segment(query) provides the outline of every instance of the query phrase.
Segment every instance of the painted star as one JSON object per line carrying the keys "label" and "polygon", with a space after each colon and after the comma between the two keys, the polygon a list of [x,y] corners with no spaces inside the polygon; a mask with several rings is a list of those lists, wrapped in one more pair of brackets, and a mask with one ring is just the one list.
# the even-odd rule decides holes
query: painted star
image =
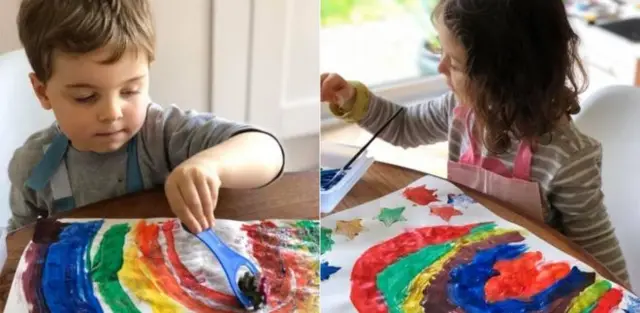
{"label": "painted star", "polygon": [[325,227],[321,227],[321,235],[320,242],[321,250],[321,254],[325,254],[323,253],[328,252],[332,249],[333,244],[335,243],[333,239],[331,237],[333,231],[330,229]]}
{"label": "painted star", "polygon": [[463,214],[462,212],[456,209],[451,205],[443,205],[439,206],[434,206],[430,207],[430,211],[432,215],[434,215],[438,216],[444,220],[444,221],[449,222],[453,216],[459,216]]}
{"label": "painted star", "polygon": [[382,208],[376,218],[380,221],[386,226],[389,227],[393,224],[400,221],[406,221],[406,218],[402,214],[406,207],[398,207],[396,208]]}
{"label": "painted star", "polygon": [[448,194],[447,197],[448,198],[447,203],[452,205],[455,207],[467,208],[470,205],[476,203],[476,201],[472,198],[465,194]]}
{"label": "painted star", "polygon": [[436,193],[437,191],[436,189],[430,190],[424,185],[414,187],[407,187],[403,192],[403,196],[407,199],[419,205],[427,205],[438,200]]}
{"label": "painted star", "polygon": [[321,281],[324,281],[330,278],[330,276],[334,274],[339,271],[341,267],[329,265],[329,263],[327,262],[322,262],[320,270]]}
{"label": "painted star", "polygon": [[364,230],[364,228],[361,223],[362,223],[362,219],[355,219],[351,220],[341,220],[336,222],[336,226],[335,233],[343,235],[350,239],[354,239],[360,232]]}

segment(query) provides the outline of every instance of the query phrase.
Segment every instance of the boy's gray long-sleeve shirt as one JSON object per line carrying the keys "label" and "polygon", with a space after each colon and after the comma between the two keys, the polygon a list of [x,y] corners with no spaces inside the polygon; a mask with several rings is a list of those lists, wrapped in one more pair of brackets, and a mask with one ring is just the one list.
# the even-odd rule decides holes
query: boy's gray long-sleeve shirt
{"label": "boy's gray long-sleeve shirt", "polygon": [[[164,183],[166,178],[175,167],[195,154],[221,143],[238,134],[249,131],[265,132],[251,126],[226,120],[207,113],[200,113],[188,110],[184,111],[176,107],[164,108],[157,104],[149,104],[145,121],[137,136],[138,161],[145,190]],[[125,144],[120,150],[111,153],[103,154],[91,152],[81,152],[69,146],[65,159],[73,196],[77,207],[124,195],[126,191],[127,150]],[[45,148],[60,131],[55,123],[49,127],[30,136],[22,147],[15,151],[9,165],[9,175],[11,183],[10,206],[13,214],[9,222],[9,231],[35,221],[39,215],[46,216],[57,213],[53,208],[53,196],[49,185],[41,191],[37,192],[24,185],[33,169],[41,160],[44,154]],[[284,162],[279,177],[284,166]]]}

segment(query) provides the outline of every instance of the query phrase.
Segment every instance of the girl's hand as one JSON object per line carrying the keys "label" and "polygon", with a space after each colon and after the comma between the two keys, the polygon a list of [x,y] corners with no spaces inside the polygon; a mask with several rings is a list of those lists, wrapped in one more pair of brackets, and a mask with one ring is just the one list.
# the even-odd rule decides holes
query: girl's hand
{"label": "girl's hand", "polygon": [[321,76],[321,101],[336,104],[343,108],[345,104],[352,103],[356,93],[355,88],[339,75],[334,73],[323,73]]}
{"label": "girl's hand", "polygon": [[174,213],[189,229],[192,233],[198,233],[213,226],[215,221],[213,213],[217,204],[218,193],[221,183],[216,166],[210,159],[203,158],[196,155],[184,162],[174,169],[168,177],[165,186],[165,193],[171,208]]}

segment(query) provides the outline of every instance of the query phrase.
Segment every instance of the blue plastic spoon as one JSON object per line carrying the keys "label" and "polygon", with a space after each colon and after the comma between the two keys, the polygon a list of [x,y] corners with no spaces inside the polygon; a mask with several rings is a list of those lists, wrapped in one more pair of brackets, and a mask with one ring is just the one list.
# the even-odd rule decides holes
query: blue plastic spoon
{"label": "blue plastic spoon", "polygon": [[[229,283],[236,297],[245,308],[249,310],[257,310],[261,304],[265,302],[264,295],[259,289],[259,287],[253,280],[251,284],[254,289],[250,291],[253,297],[248,297],[239,285],[238,273],[240,268],[246,267],[253,276],[253,279],[257,280],[260,273],[256,266],[248,259],[238,253],[225,244],[216,234],[212,229],[207,229],[195,235],[199,239],[211,250],[218,260],[222,267]],[[184,224],[181,225],[184,229],[193,234]],[[261,296],[256,296],[258,294]]]}

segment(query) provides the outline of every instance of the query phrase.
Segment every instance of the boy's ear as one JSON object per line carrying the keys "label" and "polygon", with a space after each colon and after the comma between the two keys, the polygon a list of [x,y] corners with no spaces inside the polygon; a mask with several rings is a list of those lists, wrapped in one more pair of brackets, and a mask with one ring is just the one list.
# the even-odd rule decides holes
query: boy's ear
{"label": "boy's ear", "polygon": [[48,97],[46,94],[46,85],[39,80],[35,74],[36,73],[30,73],[29,76],[34,92],[40,102],[41,106],[46,110],[50,110],[51,109],[51,105]]}

